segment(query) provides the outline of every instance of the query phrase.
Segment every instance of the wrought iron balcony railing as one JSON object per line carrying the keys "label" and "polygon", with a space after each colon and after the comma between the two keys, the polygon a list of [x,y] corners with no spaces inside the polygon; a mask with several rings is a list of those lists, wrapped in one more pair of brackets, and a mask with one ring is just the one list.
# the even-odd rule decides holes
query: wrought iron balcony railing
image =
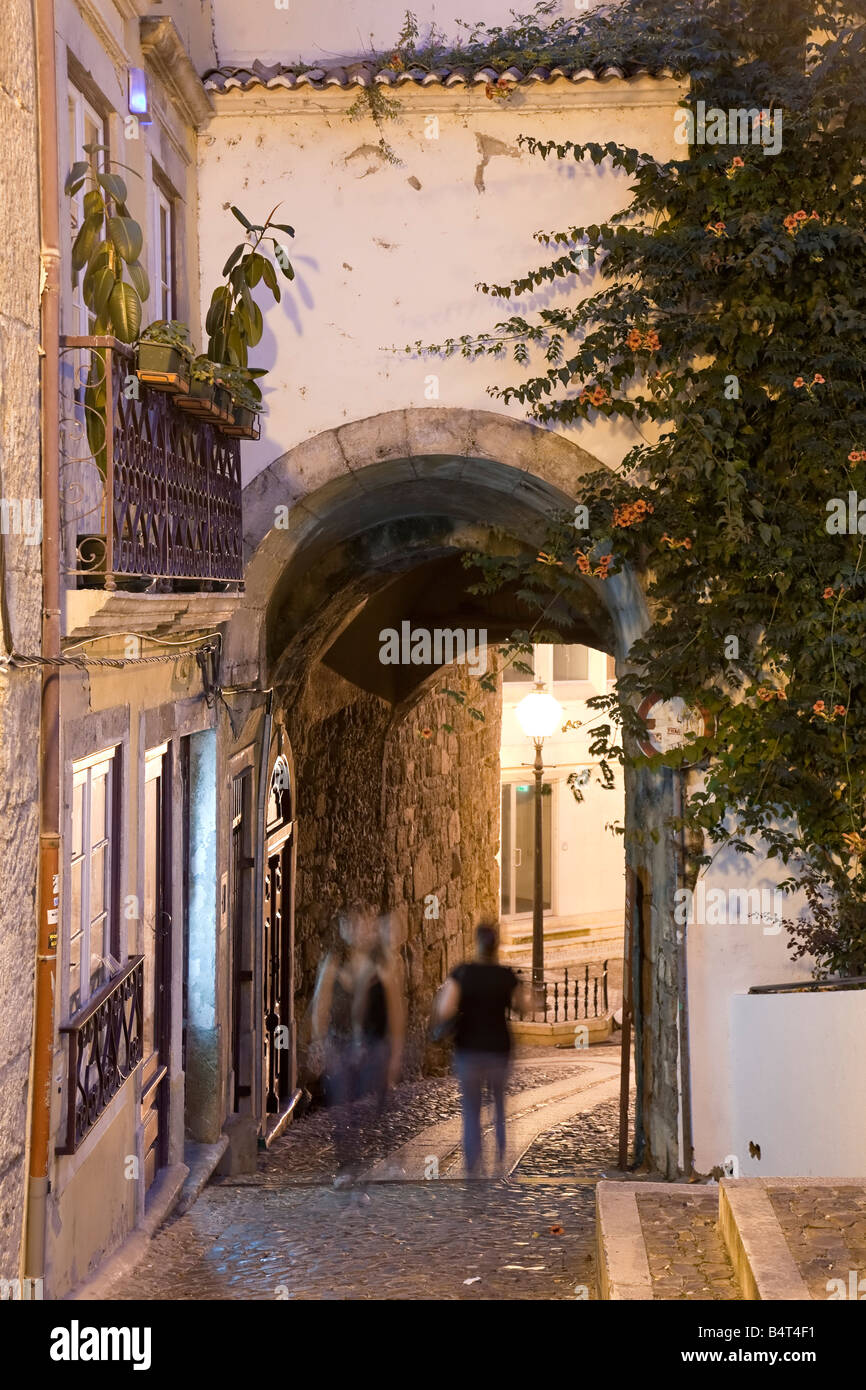
{"label": "wrought iron balcony railing", "polygon": [[560,978],[544,978],[538,1006],[519,1013],[512,1011],[511,1017],[527,1021],[539,1021],[556,1023],[603,1017],[609,1012],[608,975],[608,960],[600,965],[585,964],[582,972],[579,966],[572,968],[571,976],[567,967]]}
{"label": "wrought iron balcony railing", "polygon": [[122,1086],[142,1060],[143,980],[143,955],[129,958],[126,967],[109,980],[59,1031],[69,1037],[65,1136],[57,1151],[66,1154],[74,1153]]}
{"label": "wrought iron balcony railing", "polygon": [[240,441],[222,432],[216,422],[180,410],[173,395],[144,384],[136,376],[134,350],[111,337],[64,337],[61,350],[61,513],[64,568],[77,587],[167,590],[179,589],[240,590],[243,575]]}

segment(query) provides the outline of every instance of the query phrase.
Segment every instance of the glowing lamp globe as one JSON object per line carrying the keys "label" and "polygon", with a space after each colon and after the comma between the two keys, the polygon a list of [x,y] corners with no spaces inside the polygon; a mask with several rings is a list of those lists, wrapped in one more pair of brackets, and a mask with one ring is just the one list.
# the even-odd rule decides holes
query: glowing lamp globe
{"label": "glowing lamp globe", "polygon": [[541,740],[551,735],[561,724],[563,712],[561,704],[545,689],[543,682],[538,682],[534,690],[519,703],[515,712],[523,733],[534,740]]}

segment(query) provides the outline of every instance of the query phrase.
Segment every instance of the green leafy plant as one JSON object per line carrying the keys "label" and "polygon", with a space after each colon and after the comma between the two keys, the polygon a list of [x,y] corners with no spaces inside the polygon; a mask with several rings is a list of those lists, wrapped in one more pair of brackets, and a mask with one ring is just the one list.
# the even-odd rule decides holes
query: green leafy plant
{"label": "green leafy plant", "polygon": [[194,349],[191,343],[189,326],[179,321],[156,320],[149,325],[139,334],[138,343],[152,343],[172,348],[188,360],[192,359],[194,355]]}
{"label": "green leafy plant", "polygon": [[255,413],[260,413],[263,408],[261,401],[261,392],[255,379],[266,374],[266,369],[256,369],[222,366],[220,373],[220,379],[230,392],[233,400],[236,404]]}
{"label": "green leafy plant", "polygon": [[[140,260],[143,242],[140,225],[131,217],[127,204],[127,184],[114,169],[127,167],[101,157],[108,147],[90,143],[84,147],[88,159],[74,163],[65,181],[65,192],[73,198],[87,185],[83,198],[83,218],[72,247],[71,258],[73,286],[83,272],[81,288],[83,300],[94,321],[92,327],[93,335],[111,335],[125,343],[134,343],[141,327],[142,302],[149,296],[149,280]],[[108,389],[105,351],[92,349],[83,403],[88,441],[94,461],[104,476],[107,470],[105,421]]]}
{"label": "green leafy plant", "polygon": [[89,159],[74,164],[66,180],[65,192],[74,197],[85,185],[89,185],[83,197],[83,219],[72,247],[71,260],[74,285],[83,269],[82,292],[84,303],[94,318],[94,334],[111,334],[126,343],[134,342],[140,330],[142,303],[149,295],[148,276],[140,262],[143,240],[141,228],[131,216],[127,204],[127,184],[114,169],[128,167],[109,160],[99,161],[107,147],[95,143],[84,147]]}
{"label": "green leafy plant", "polygon": [[222,384],[226,366],[213,360],[205,354],[200,354],[192,359],[190,374],[193,381],[206,382],[213,385]]}
{"label": "green leafy plant", "polygon": [[288,259],[284,243],[274,233],[279,232],[294,238],[294,228],[272,221],[276,206],[263,224],[252,224],[238,207],[232,206],[231,211],[246,230],[247,238],[233,249],[223,268],[224,282],[214,290],[206,320],[208,339],[207,356],[215,362],[247,369],[249,348],[257,346],[263,331],[262,313],[251,292],[261,281],[267,286],[276,302],[280,302],[281,294],[274,264],[259,248],[265,243],[271,243],[276,263],[287,280],[294,280],[294,270]]}
{"label": "green leafy plant", "polygon": [[[677,822],[705,843],[704,863],[722,848],[779,859],[791,869],[783,886],[804,891],[808,907],[789,929],[794,955],[813,954],[816,972],[866,973],[866,521],[831,526],[828,513],[866,495],[866,189],[861,178],[866,119],[862,79],[866,54],[866,7],[858,0],[663,0],[629,0],[599,16],[587,15],[567,46],[585,59],[603,46],[690,78],[684,106],[694,121],[699,99],[709,108],[782,111],[783,151],[769,157],[757,141],[730,146],[697,143],[667,162],[622,145],[522,139],[523,147],[545,160],[590,162],[620,170],[632,180],[629,204],[605,223],[538,233],[546,260],[508,283],[478,286],[493,301],[519,300],[543,286],[554,301],[531,315],[517,309],[487,332],[450,339],[433,350],[473,358],[512,358],[521,380],[491,390],[544,425],[574,428],[602,416],[634,430],[636,442],[619,467],[573,481],[583,518],[553,517],[540,551],[503,559],[475,556],[483,591],[516,581],[528,611],[553,622],[575,607],[586,582],[604,583],[626,567],[641,575],[652,625],[632,647],[614,693],[590,701],[599,718],[594,753],[637,763],[638,705],[651,691],[701,706],[711,714],[714,731],[701,745],[705,777]],[[695,759],[695,748],[652,758],[651,766],[681,766]]]}

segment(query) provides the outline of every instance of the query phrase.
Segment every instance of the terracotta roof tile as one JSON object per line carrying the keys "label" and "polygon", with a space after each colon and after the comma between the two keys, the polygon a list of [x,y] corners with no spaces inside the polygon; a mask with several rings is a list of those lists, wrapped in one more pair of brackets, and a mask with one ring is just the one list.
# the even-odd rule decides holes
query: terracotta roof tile
{"label": "terracotta roof tile", "polygon": [[525,71],[514,65],[501,74],[491,67],[471,68],[466,67],[438,68],[430,71],[416,67],[401,72],[367,61],[352,62],[327,68],[319,67],[300,72],[294,67],[280,63],[265,65],[257,59],[247,66],[225,65],[207,72],[202,80],[207,91],[220,93],[232,90],[248,91],[256,87],[292,89],[306,87],[321,90],[331,87],[346,89],[356,86],[368,87],[373,83],[390,87],[410,85],[427,87],[440,86],[447,88],[493,82],[502,77],[513,85],[548,84],[563,79],[578,83],[649,76],[659,78],[670,77],[670,72],[664,69],[654,70],[641,66],[625,70],[621,67],[600,65],[596,68],[559,66],[549,68],[539,65]]}

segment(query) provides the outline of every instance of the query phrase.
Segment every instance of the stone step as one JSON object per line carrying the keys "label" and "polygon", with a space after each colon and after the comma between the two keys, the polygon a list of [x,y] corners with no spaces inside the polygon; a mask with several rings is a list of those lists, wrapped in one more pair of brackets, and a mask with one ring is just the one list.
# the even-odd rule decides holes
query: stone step
{"label": "stone step", "polygon": [[859,1286],[858,1272],[866,1267],[866,1178],[776,1178],[724,1179],[719,1183],[599,1182],[597,1189],[597,1232],[600,1297],[611,1300],[726,1299],[797,1301],[834,1297],[859,1297],[847,1285]]}

